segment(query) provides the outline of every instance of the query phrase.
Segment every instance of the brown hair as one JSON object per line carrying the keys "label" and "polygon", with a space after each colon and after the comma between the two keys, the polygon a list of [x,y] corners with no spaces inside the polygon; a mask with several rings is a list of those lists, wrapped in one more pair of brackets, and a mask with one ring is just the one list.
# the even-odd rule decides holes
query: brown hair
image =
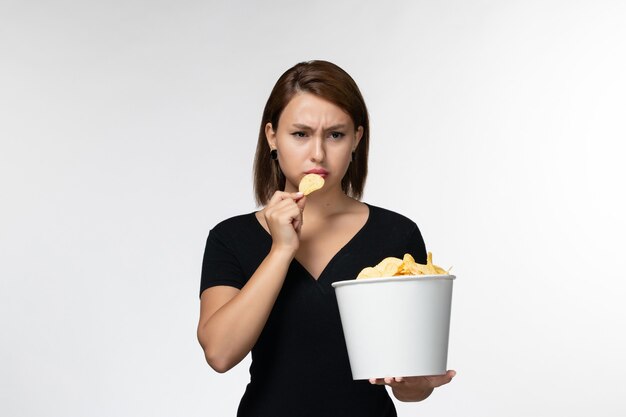
{"label": "brown hair", "polygon": [[333,63],[318,60],[299,63],[285,72],[277,81],[267,101],[262,117],[254,163],[254,192],[257,203],[264,206],[276,190],[284,190],[285,180],[277,161],[271,159],[265,132],[266,123],[271,123],[274,130],[278,129],[280,115],[291,99],[298,93],[304,92],[313,94],[333,103],[348,113],[353,120],[355,131],[359,125],[363,127],[363,134],[355,153],[355,157],[342,180],[342,190],[348,195],[357,199],[362,197],[367,171],[367,162],[369,142],[369,119],[367,109],[361,93],[354,80],[342,69]]}

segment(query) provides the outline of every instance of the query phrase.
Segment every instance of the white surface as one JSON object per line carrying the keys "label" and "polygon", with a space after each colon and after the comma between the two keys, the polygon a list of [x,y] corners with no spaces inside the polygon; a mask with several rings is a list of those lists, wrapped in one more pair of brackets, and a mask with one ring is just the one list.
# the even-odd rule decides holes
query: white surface
{"label": "white surface", "polygon": [[398,278],[375,278],[344,281],[331,284],[335,289],[353,380],[403,376],[442,375],[446,373],[452,294],[454,276],[405,276]]}
{"label": "white surface", "polygon": [[263,105],[278,75],[298,61],[317,58],[334,61],[354,76],[369,105],[372,122],[371,166],[365,201],[399,211],[417,221],[436,262],[456,273],[448,366],[458,372],[454,382],[419,404],[398,404],[399,416],[626,416],[623,394],[625,335],[624,157],[626,98],[626,2],[594,0],[338,2],[119,1],[4,1],[0,3],[0,210],[0,416],[233,416],[247,380],[247,361],[222,376],[210,370],[195,339],[201,259],[208,229],[225,217],[253,210],[251,164]]}

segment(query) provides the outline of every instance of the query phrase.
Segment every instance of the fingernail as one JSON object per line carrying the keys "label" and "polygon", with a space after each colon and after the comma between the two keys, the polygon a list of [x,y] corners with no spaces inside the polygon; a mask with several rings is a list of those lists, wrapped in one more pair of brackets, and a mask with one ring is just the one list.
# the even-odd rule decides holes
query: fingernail
{"label": "fingernail", "polygon": [[302,197],[304,194],[301,192],[297,192],[296,195],[298,197]]}

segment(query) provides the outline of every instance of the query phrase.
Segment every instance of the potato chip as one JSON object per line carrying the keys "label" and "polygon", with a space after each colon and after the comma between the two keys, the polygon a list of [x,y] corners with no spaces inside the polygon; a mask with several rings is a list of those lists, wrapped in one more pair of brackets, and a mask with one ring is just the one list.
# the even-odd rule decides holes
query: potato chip
{"label": "potato chip", "polygon": [[413,257],[409,254],[405,254],[403,258],[403,261],[399,268],[398,273],[397,271],[396,275],[408,275],[412,274],[411,270],[416,263]]}
{"label": "potato chip", "polygon": [[313,174],[308,174],[304,176],[300,182],[299,187],[299,191],[303,193],[305,196],[323,187],[325,181],[323,177],[317,174],[311,173]]}
{"label": "potato chip", "polygon": [[429,275],[433,275],[437,274],[437,273],[432,262],[432,253],[430,252],[428,252],[427,257],[427,270]]}
{"label": "potato chip", "polygon": [[440,267],[435,265],[433,265],[437,274],[448,274],[448,271],[447,271]]}
{"label": "potato chip", "polygon": [[379,264],[374,267],[383,273],[383,276],[392,276],[396,274],[402,264],[402,260],[394,257],[390,257],[383,259]]}
{"label": "potato chip", "polygon": [[366,267],[361,271],[357,277],[357,279],[366,278],[376,278],[383,277],[383,273],[377,269],[373,267]]}
{"label": "potato chip", "polygon": [[430,271],[427,265],[416,263],[415,264],[409,265],[409,275],[430,275]]}

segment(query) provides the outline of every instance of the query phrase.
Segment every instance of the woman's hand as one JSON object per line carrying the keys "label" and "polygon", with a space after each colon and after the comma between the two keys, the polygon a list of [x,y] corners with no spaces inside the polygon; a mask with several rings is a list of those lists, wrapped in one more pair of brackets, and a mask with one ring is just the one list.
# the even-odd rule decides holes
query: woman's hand
{"label": "woman's hand", "polygon": [[379,385],[389,385],[392,389],[394,396],[400,401],[408,402],[421,401],[427,398],[435,388],[449,383],[456,374],[454,370],[449,370],[446,374],[442,375],[428,376],[402,377],[371,378],[369,383]]}
{"label": "woman's hand", "polygon": [[303,221],[302,213],[306,202],[306,198],[301,192],[293,193],[288,193],[280,191],[276,191],[268,203],[264,210],[264,216],[273,241],[272,246],[278,249],[285,249],[295,254],[299,246],[299,237]]}

